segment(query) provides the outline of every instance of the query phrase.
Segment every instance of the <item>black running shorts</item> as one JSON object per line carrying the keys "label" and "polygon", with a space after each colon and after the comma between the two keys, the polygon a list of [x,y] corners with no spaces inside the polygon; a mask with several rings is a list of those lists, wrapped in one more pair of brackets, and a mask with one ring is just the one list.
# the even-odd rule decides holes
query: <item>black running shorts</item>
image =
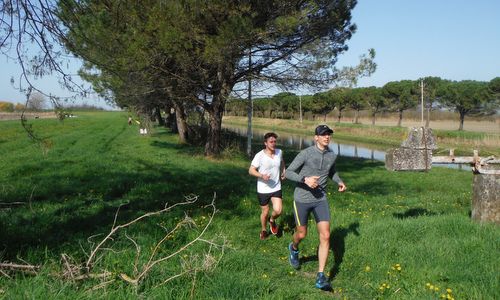
{"label": "black running shorts", "polygon": [[257,193],[257,195],[259,202],[261,206],[265,206],[268,205],[271,198],[278,198],[282,199],[282,193],[281,188],[280,190],[270,193]]}

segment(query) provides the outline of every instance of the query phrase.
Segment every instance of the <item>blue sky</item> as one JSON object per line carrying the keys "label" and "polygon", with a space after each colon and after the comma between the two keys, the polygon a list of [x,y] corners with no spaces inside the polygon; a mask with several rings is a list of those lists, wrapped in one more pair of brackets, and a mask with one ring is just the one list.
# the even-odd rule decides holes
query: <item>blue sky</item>
{"label": "blue sky", "polygon": [[479,0],[475,1],[455,0],[377,0],[360,0],[353,12],[353,20],[359,28],[349,42],[349,52],[339,60],[339,65],[355,65],[358,57],[369,48],[375,48],[377,55],[375,59],[378,65],[377,71],[370,77],[360,80],[359,86],[383,86],[386,82],[407,79],[413,80],[426,76],[435,76],[452,80],[471,80],[488,81],[500,75],[500,0]]}
{"label": "blue sky", "polygon": [[[435,76],[452,80],[471,80],[488,81],[500,75],[500,0],[478,0],[474,1],[456,0],[360,0],[353,12],[353,22],[357,24],[358,30],[348,42],[349,51],[340,57],[337,66],[354,65],[358,62],[358,57],[372,47],[376,50],[377,71],[370,77],[361,79],[357,86],[383,86],[386,82],[407,79],[413,80],[426,76]],[[9,81],[13,75],[17,83],[20,72],[19,67],[10,60],[0,56],[0,101],[25,102],[25,96],[14,89]],[[64,96],[69,94],[61,89],[54,78],[46,78],[38,82],[46,91]],[[81,101],[105,107],[104,101],[98,101],[95,97]],[[67,69],[74,73],[79,64],[75,63]]]}

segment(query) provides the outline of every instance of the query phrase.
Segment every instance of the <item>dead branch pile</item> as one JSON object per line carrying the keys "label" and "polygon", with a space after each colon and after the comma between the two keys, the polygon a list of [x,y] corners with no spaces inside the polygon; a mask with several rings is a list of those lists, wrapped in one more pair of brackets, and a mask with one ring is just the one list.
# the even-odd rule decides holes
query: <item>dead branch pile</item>
{"label": "dead branch pile", "polygon": [[[158,285],[162,285],[180,276],[189,275],[193,277],[193,286],[191,291],[193,294],[197,273],[211,271],[217,266],[229,244],[224,236],[215,236],[212,240],[203,238],[207,230],[211,224],[216,213],[215,200],[215,193],[212,202],[205,207],[211,209],[207,222],[199,232],[197,236],[168,255],[159,251],[163,244],[182,228],[193,228],[197,224],[187,215],[170,230],[165,230],[164,236],[154,244],[146,262],[140,265],[139,260],[141,253],[141,247],[136,241],[125,233],[124,236],[134,245],[136,254],[133,263],[133,274],[122,273],[115,274],[106,270],[99,266],[98,262],[102,260],[105,255],[111,255],[117,252],[109,245],[120,231],[146,218],[166,213],[176,207],[192,204],[198,200],[198,196],[188,196],[185,201],[170,206],[166,204],[164,208],[158,211],[147,213],[122,225],[116,225],[120,207],[116,213],[110,231],[97,243],[93,244],[88,254],[85,263],[80,263],[65,253],[61,254],[61,271],[53,275],[64,280],[75,281],[90,279],[97,279],[101,282],[90,290],[99,289],[119,279],[134,285],[140,284],[153,269],[177,257],[181,259],[181,271],[164,279]],[[5,262],[0,264],[0,274],[11,279],[10,273],[19,272],[36,275],[42,266],[27,264],[16,264]],[[196,243],[205,243],[209,248],[203,253],[179,256]]]}

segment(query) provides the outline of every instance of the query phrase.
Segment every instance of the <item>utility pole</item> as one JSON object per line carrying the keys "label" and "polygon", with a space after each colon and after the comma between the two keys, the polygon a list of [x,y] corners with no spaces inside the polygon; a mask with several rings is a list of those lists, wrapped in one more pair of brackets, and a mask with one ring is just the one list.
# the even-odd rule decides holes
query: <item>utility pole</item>
{"label": "utility pole", "polygon": [[303,121],[302,111],[301,100],[301,96],[299,93],[299,113],[300,121],[301,125]]}
{"label": "utility pole", "polygon": [[424,101],[423,91],[424,83],[423,85],[423,80],[422,78],[420,83],[421,89],[421,126],[424,127]]}
{"label": "utility pole", "polygon": [[[252,124],[253,108],[252,93],[251,72],[249,72],[248,79],[248,98],[247,115],[248,119],[247,134],[247,155],[251,158],[252,130]],[[250,71],[252,62],[251,49],[250,47],[249,51],[248,64],[249,71]]]}

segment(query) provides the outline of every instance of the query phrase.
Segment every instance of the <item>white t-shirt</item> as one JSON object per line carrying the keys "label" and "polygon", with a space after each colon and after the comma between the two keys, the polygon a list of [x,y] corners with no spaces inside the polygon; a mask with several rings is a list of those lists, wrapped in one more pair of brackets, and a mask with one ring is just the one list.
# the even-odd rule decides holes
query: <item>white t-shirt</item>
{"label": "white t-shirt", "polygon": [[282,151],[279,149],[275,149],[275,153],[273,158],[266,154],[264,149],[257,153],[251,163],[251,165],[257,169],[259,173],[264,174],[269,174],[270,178],[266,183],[262,178],[258,178],[257,183],[257,193],[271,193],[277,191],[281,189],[280,173],[280,169],[282,158]]}

